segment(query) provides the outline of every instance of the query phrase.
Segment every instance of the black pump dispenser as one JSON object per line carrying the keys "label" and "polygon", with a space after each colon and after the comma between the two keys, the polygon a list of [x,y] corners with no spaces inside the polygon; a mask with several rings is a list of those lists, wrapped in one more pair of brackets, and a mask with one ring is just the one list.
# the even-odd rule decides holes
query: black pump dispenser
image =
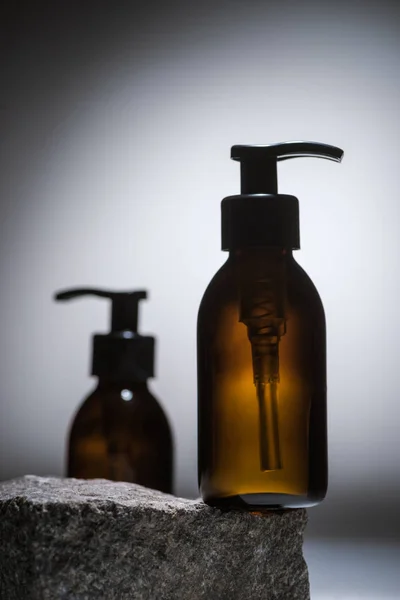
{"label": "black pump dispenser", "polygon": [[299,207],[298,200],[294,195],[278,194],[277,173],[277,162],[291,158],[302,157],[318,157],[340,162],[344,152],[336,147],[321,143],[301,141],[293,141],[270,145],[236,145],[231,148],[231,159],[241,162],[241,195],[226,197],[221,203],[222,217],[222,250],[233,250],[253,246],[274,246],[295,249],[300,249],[299,220]]}
{"label": "black pump dispenser", "polygon": [[111,331],[107,334],[97,334],[93,336],[93,349],[92,374],[112,381],[130,381],[143,382],[154,375],[154,352],[155,338],[150,336],[143,336],[138,333],[138,307],[139,301],[147,298],[147,291],[115,292],[90,288],[80,288],[58,292],[55,296],[55,300],[63,301],[89,295],[110,299],[112,304],[111,325]]}

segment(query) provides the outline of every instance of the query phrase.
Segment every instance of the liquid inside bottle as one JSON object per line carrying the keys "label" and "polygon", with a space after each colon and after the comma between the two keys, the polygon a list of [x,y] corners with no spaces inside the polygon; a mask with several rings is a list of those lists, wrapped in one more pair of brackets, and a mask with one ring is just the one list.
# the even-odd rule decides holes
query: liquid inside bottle
{"label": "liquid inside bottle", "polygon": [[198,320],[198,338],[199,484],[204,500],[212,505],[252,509],[298,507],[311,506],[322,500],[326,493],[327,481],[325,319],[321,301],[313,283],[287,250],[267,247],[232,251],[225,264],[210,283],[201,303]]}

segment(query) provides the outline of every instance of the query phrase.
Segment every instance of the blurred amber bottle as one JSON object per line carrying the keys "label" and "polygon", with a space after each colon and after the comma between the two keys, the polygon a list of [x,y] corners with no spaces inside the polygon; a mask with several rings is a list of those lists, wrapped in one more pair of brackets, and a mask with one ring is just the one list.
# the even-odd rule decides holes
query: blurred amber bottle
{"label": "blurred amber bottle", "polygon": [[56,300],[66,300],[90,294],[111,299],[112,303],[112,325],[109,335],[94,335],[92,374],[98,377],[97,387],[84,401],[76,413],[69,434],[67,476],[78,478],[105,478],[110,480],[132,482],[168,493],[173,492],[173,443],[171,430],[166,415],[158,402],[148,388],[148,378],[153,377],[154,363],[154,337],[140,335],[137,330],[139,301],[147,297],[146,292],[140,291],[123,293],[91,289],[73,289],[56,294]]}
{"label": "blurred amber bottle", "polygon": [[309,277],[293,258],[292,250],[300,248],[298,198],[277,193],[277,161],[295,156],[319,156],[339,161],[344,153],[336,147],[306,142],[288,142],[270,146],[233,146],[231,157],[241,161],[241,194],[225,198],[222,203],[222,248],[229,251],[228,259],[209,284],[201,303],[198,318],[198,425],[199,485],[204,501],[216,506],[252,510],[304,507],[316,504],[325,497],[327,486],[326,343],[324,310],[318,293]]}

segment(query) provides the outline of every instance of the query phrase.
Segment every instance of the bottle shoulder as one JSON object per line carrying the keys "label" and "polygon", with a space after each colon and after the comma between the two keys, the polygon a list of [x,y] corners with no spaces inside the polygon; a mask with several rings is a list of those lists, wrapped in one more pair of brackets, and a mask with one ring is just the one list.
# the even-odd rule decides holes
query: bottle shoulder
{"label": "bottle shoulder", "polygon": [[116,384],[105,387],[98,386],[87,396],[84,399],[78,408],[72,422],[71,429],[77,426],[81,426],[85,422],[99,422],[110,418],[133,423],[144,422],[157,422],[162,426],[170,428],[168,420],[164,410],[160,402],[149,389],[147,386],[137,389],[127,384],[123,386]]}
{"label": "bottle shoulder", "polygon": [[312,302],[313,308],[320,311],[324,314],[323,302],[315,285],[311,278],[301,265],[293,259],[290,271],[290,278],[292,286],[298,294],[302,296],[307,301]]}
{"label": "bottle shoulder", "polygon": [[227,291],[234,283],[234,273],[232,270],[229,257],[221,266],[211,279],[205,290],[200,302],[199,311],[199,317],[203,309],[207,309],[207,306],[210,301],[212,302],[214,297],[219,294],[219,290],[224,287]]}
{"label": "bottle shoulder", "polygon": [[79,417],[84,417],[87,415],[94,414],[100,411],[101,403],[101,397],[98,392],[98,388],[96,387],[84,397],[78,405],[74,417],[75,421]]}
{"label": "bottle shoulder", "polygon": [[[242,267],[240,261],[229,258],[214,275],[206,289],[200,304],[198,316],[198,327],[200,327],[214,315],[215,317],[228,306],[238,305],[240,294],[239,272]],[[285,281],[288,305],[290,310],[312,316],[316,319],[325,320],[324,310],[321,298],[311,278],[291,255],[285,262]],[[265,264],[267,272],[269,267],[267,260]],[[262,268],[255,277],[262,273]],[[253,265],[249,265],[250,271]]]}

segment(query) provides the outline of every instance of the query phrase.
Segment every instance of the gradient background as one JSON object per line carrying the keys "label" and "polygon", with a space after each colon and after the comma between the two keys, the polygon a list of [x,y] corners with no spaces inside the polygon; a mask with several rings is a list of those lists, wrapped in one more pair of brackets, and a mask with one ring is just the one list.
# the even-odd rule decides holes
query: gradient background
{"label": "gradient background", "polygon": [[196,497],[196,379],[195,326],[198,306],[205,287],[226,256],[220,252],[220,200],[239,191],[239,167],[228,158],[232,143],[270,143],[291,139],[309,139],[338,145],[346,150],[343,165],[311,159],[284,162],[279,169],[280,190],[300,198],[302,250],[295,257],[314,280],[325,305],[328,328],[330,491],[326,502],[311,511],[306,550],[315,598],[400,598],[400,521],[398,514],[400,483],[399,389],[400,385],[399,237],[400,199],[399,158],[400,120],[400,4],[385,2],[289,2],[284,1],[148,2],[140,7],[131,2],[30,2],[9,4],[1,9],[0,150],[0,287],[0,480],[25,474],[63,474],[66,431],[75,409],[94,384],[88,376],[91,334],[108,329],[109,306],[103,301],[89,299],[56,306],[51,297],[58,288],[79,285],[150,289],[150,301],[142,304],[141,330],[157,334],[157,380],[151,385],[171,418],[176,440],[176,493]]}

